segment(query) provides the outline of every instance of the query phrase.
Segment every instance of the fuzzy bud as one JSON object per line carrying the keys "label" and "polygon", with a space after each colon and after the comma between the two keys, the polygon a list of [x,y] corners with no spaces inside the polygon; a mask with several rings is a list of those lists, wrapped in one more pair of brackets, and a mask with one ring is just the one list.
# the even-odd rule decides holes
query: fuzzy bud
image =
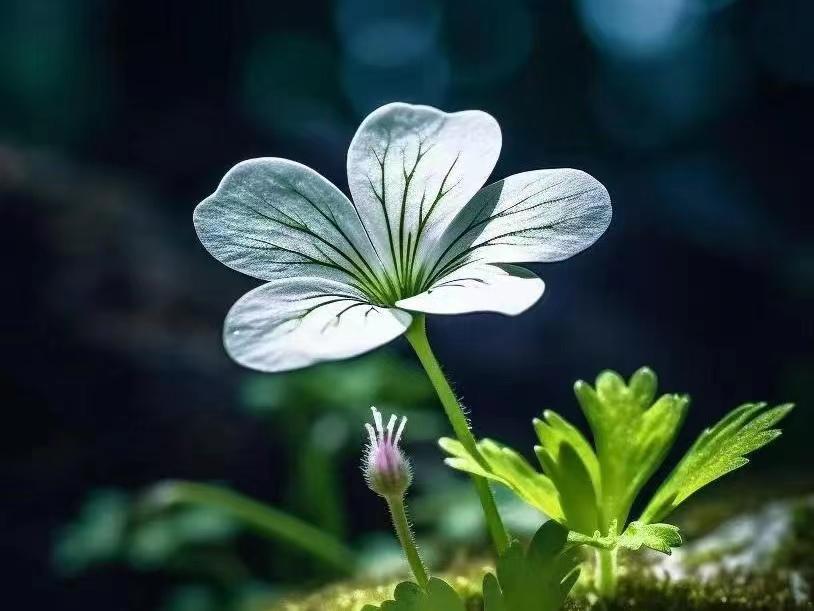
{"label": "fuzzy bud", "polygon": [[386,427],[383,426],[382,416],[375,407],[371,407],[375,425],[365,424],[369,437],[369,443],[363,463],[364,475],[369,487],[378,494],[384,497],[402,497],[412,481],[412,475],[410,463],[398,446],[407,418],[403,416],[396,429],[397,415],[392,415]]}

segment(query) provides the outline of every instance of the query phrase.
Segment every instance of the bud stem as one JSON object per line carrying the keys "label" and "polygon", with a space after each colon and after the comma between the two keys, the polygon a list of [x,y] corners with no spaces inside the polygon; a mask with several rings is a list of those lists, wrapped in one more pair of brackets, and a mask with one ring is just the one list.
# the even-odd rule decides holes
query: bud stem
{"label": "bud stem", "polygon": [[[481,463],[484,462],[461,406],[454,393],[430,347],[426,333],[426,320],[424,314],[414,314],[413,322],[406,332],[406,337],[415,351],[434,387],[457,437],[467,451]],[[508,548],[509,538],[498,511],[492,491],[486,479],[482,477],[473,475],[472,479],[479,496],[489,531],[496,550],[499,556]]]}
{"label": "bud stem", "polygon": [[389,496],[385,497],[397,535],[408,562],[417,582],[421,588],[426,590],[429,580],[426,570],[418,552],[414,536],[409,523],[406,513],[404,501],[402,496]]}

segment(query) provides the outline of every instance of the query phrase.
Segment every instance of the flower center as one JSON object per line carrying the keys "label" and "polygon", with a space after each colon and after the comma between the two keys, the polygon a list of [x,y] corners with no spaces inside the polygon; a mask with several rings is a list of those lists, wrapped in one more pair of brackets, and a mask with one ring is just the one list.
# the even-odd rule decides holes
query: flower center
{"label": "flower center", "polygon": [[397,261],[387,269],[380,265],[363,276],[356,275],[357,288],[363,292],[373,304],[385,307],[393,307],[400,300],[415,296],[428,290],[444,277],[459,269],[468,261],[466,257],[458,256],[436,259],[431,257],[422,258],[414,251],[411,257],[401,262]]}

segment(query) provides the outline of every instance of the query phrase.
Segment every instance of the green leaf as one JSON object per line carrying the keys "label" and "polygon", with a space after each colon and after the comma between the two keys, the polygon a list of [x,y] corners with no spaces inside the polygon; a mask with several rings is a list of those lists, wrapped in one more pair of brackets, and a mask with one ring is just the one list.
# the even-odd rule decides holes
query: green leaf
{"label": "green leaf", "polygon": [[529,462],[514,450],[489,439],[482,440],[476,443],[481,457],[472,456],[457,439],[441,438],[438,445],[451,456],[444,461],[449,467],[484,477],[507,486],[519,497],[554,520],[563,521],[564,517],[560,504],[557,491],[549,478],[533,468]]}
{"label": "green leaf", "polygon": [[431,578],[426,591],[413,582],[402,582],[395,587],[394,600],[385,601],[379,606],[367,604],[361,611],[465,611],[465,607],[461,598],[449,584],[437,578]]}
{"label": "green leaf", "polygon": [[632,550],[637,550],[644,546],[671,556],[673,547],[680,547],[683,542],[678,527],[668,524],[657,523],[649,525],[639,521],[632,521],[620,537],[617,544]]}
{"label": "green leaf", "polygon": [[497,561],[497,577],[491,574],[485,575],[483,588],[485,611],[556,611],[561,607],[579,575],[580,550],[576,547],[568,547],[568,531],[552,520],[542,525],[533,538],[526,552],[518,541],[513,542],[508,549]]}
{"label": "green leaf", "polygon": [[[271,539],[289,543],[319,560],[345,573],[351,573],[358,565],[356,553],[331,534],[279,509],[221,486],[187,481],[169,480],[155,485],[145,493],[141,501],[143,510],[155,511],[183,505],[199,505],[221,514]],[[169,535],[177,535],[177,528],[169,528]]]}
{"label": "green leaf", "polygon": [[585,534],[590,534],[599,528],[599,514],[597,505],[601,488],[599,464],[596,455],[588,442],[576,428],[554,412],[547,411],[543,414],[544,420],[534,419],[534,427],[541,445],[535,446],[535,453],[546,475],[550,478],[559,494],[559,501],[569,529]]}
{"label": "green leaf", "polygon": [[575,393],[592,431],[596,446],[601,484],[599,505],[603,522],[600,526],[605,531],[613,518],[621,525],[626,523],[631,506],[641,488],[661,464],[673,443],[685,416],[689,403],[689,397],[672,394],[663,395],[653,403],[657,388],[656,374],[647,368],[640,368],[627,382],[615,372],[605,371],[597,377],[595,388],[582,381],[576,382]]}
{"label": "green leaf", "polygon": [[120,559],[126,548],[128,524],[130,519],[131,505],[130,497],[124,492],[113,489],[101,489],[91,493],[84,502],[79,515],[60,530],[54,549],[54,561],[57,569],[66,574],[77,574],[92,566],[108,563]]}
{"label": "green leaf", "polygon": [[769,409],[765,403],[749,403],[736,408],[713,427],[705,430],[656,493],[642,514],[640,521],[647,523],[658,521],[670,514],[681,503],[701,488],[724,475],[745,465],[749,462],[745,455],[769,443],[781,434],[781,430],[772,428],[792,410],[793,404],[785,404]]}

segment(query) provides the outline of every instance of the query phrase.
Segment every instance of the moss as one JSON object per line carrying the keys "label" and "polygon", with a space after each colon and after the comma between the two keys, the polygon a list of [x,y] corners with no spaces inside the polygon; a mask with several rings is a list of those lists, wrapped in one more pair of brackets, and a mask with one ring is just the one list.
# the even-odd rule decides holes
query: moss
{"label": "moss", "polygon": [[[791,611],[814,610],[808,590],[810,584],[814,584],[814,502],[809,498],[785,503],[791,516],[791,528],[772,555],[770,567],[751,570],[742,567],[729,571],[719,564],[713,576],[702,580],[692,565],[685,580],[672,580],[659,575],[658,562],[641,554],[633,554],[625,558],[625,572],[621,575],[618,599],[608,603],[597,600],[585,583],[579,584],[565,608],[569,611]],[[355,611],[368,602],[378,603],[389,597],[396,583],[376,584],[358,582],[334,585],[308,597],[288,600],[272,611]],[[460,564],[443,575],[466,598],[470,611],[481,611],[480,586],[483,573],[490,568],[482,561]],[[726,512],[716,504],[708,513],[720,517]]]}
{"label": "moss", "polygon": [[[629,574],[621,579],[618,599],[605,604],[589,594],[578,595],[566,603],[566,611],[630,611],[634,610],[651,611],[798,611],[814,609],[810,602],[795,601],[793,572],[782,571],[767,575],[731,574],[707,583],[688,581],[674,582],[658,579],[644,572]],[[377,586],[353,585],[337,585],[303,599],[289,601],[276,608],[280,611],[355,611],[368,602],[378,603],[390,596],[395,583]],[[450,582],[467,597],[468,608],[474,611],[482,611],[482,606],[479,594],[479,580],[459,575]]]}
{"label": "moss", "polygon": [[[398,580],[382,584],[374,584],[362,581],[332,585],[306,597],[289,599],[279,604],[273,611],[356,611],[365,604],[370,603],[377,604],[390,598]],[[468,602],[473,611],[483,609],[479,601],[483,575],[492,568],[480,560],[461,564],[449,571],[438,575],[448,581]]]}
{"label": "moss", "polygon": [[774,562],[778,567],[806,572],[810,577],[814,577],[814,504],[801,503],[792,509],[792,521],[793,537],[783,545],[779,549]]}
{"label": "moss", "polygon": [[813,609],[810,603],[795,600],[790,575],[782,572],[762,575],[752,575],[745,573],[727,574],[708,582],[689,580],[675,582],[657,579],[645,572],[640,572],[622,579],[618,598],[604,607],[601,602],[592,604],[584,599],[575,601],[570,608],[574,610],[603,609],[610,611],[634,609],[668,611],[712,611],[716,610],[739,611],[771,611]]}

